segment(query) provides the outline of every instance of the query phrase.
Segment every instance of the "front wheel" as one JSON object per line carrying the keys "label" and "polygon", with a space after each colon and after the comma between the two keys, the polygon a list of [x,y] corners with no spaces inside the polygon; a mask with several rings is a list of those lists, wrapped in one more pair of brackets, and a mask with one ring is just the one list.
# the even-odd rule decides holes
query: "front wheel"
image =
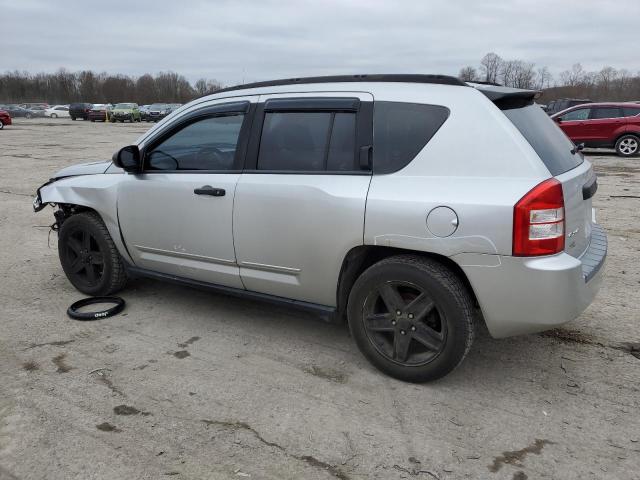
{"label": "front wheel", "polygon": [[125,269],[116,247],[106,227],[96,212],[82,212],[66,219],[60,228],[58,247],[60,261],[65,274],[74,287],[83,293],[94,296],[101,296],[113,294],[123,288],[127,279]]}
{"label": "front wheel", "polygon": [[423,382],[437,379],[449,373],[460,364],[470,349],[474,336],[474,312],[472,299],[464,284],[452,271],[440,263],[430,259],[412,255],[400,255],[385,259],[368,268],[355,282],[348,299],[348,318],[350,330],[361,352],[372,364],[385,373],[398,379],[411,382]]}
{"label": "front wheel", "polygon": [[615,145],[616,153],[620,156],[626,157],[630,157],[638,154],[640,150],[640,138],[634,135],[628,134],[629,135],[624,135],[618,139]]}
{"label": "front wheel", "polygon": [[58,117],[57,114],[53,113],[52,115],[51,113],[51,118],[55,119],[56,118]]}
{"label": "front wheel", "polygon": [[0,120],[0,129],[1,131],[4,127],[4,122],[3,124],[2,120]]}
{"label": "front wheel", "polygon": [[75,119],[77,118],[72,116],[71,119],[73,121],[77,120]]}

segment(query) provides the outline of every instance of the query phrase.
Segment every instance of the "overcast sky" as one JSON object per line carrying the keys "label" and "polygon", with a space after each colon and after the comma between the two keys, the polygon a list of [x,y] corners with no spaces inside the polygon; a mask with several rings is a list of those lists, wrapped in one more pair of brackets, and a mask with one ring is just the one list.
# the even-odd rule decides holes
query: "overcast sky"
{"label": "overcast sky", "polygon": [[579,61],[586,70],[597,70],[607,65],[636,72],[640,69],[640,0],[495,0],[327,1],[137,0],[0,0],[1,35],[0,48],[0,70],[54,71],[61,67],[74,71],[84,69],[137,75],[172,70],[182,74],[192,81],[200,77],[215,78],[226,85],[284,77],[347,73],[432,73],[457,74],[461,66],[477,65],[484,54],[492,50],[506,59],[520,59],[548,66],[555,75]]}

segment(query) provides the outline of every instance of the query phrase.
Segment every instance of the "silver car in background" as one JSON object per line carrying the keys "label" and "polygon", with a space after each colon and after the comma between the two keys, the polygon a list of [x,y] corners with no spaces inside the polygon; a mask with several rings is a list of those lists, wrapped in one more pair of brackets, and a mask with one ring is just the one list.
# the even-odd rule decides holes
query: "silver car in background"
{"label": "silver car in background", "polygon": [[406,381],[427,381],[446,375],[463,360],[473,341],[476,324],[483,319],[494,338],[546,330],[576,318],[591,302],[600,286],[607,245],[604,231],[595,221],[591,203],[598,184],[592,166],[534,101],[538,92],[462,82],[452,77],[433,75],[360,75],[284,80],[233,87],[182,106],[132,144],[121,149],[111,161],[65,168],[37,191],[34,208],[54,204],[61,264],[72,285],[88,295],[106,295],[120,290],[130,275],[148,276],[313,310],[339,321],[346,319],[360,351],[381,371]]}

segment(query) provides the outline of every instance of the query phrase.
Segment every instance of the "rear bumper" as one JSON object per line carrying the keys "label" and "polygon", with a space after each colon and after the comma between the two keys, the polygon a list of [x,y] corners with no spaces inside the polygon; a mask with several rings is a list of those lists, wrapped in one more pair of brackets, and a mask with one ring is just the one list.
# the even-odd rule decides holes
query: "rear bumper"
{"label": "rear bumper", "polygon": [[602,283],[603,271],[607,250],[606,232],[598,225],[594,223],[589,247],[579,259],[564,253],[546,257],[531,258],[489,255],[473,255],[465,254],[452,258],[457,261],[467,276],[479,302],[486,324],[492,336],[498,338],[541,331],[556,327],[576,318],[588,307],[595,297]]}

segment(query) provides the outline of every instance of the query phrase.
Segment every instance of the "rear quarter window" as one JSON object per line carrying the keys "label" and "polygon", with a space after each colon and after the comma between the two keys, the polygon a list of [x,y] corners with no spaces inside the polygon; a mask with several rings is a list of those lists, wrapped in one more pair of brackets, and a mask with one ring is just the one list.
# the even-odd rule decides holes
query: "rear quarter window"
{"label": "rear quarter window", "polygon": [[384,174],[396,172],[410,163],[436,133],[448,118],[450,111],[444,106],[397,102],[375,101],[374,107],[373,171],[377,174]]}
{"label": "rear quarter window", "polygon": [[523,107],[505,110],[503,112],[520,132],[532,147],[553,176],[557,176],[579,166],[583,161],[581,154],[571,154],[573,144],[549,116],[534,104]]}

